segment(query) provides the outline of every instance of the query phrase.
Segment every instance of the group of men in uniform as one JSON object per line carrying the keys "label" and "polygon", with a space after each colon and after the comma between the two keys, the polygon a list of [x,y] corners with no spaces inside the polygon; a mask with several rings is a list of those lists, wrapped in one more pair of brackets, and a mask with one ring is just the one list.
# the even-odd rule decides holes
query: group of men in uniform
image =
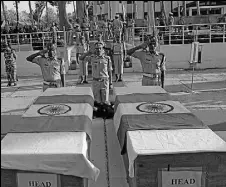
{"label": "group of men in uniform", "polygon": [[[80,61],[80,71],[81,83],[87,83],[88,69],[88,64],[90,63],[92,67],[92,86],[94,97],[96,103],[103,103],[109,105],[109,90],[113,88],[113,83],[112,73],[113,69],[112,64],[112,59],[114,63],[115,69],[116,82],[122,81],[124,59],[126,55],[131,56],[140,60],[143,70],[142,86],[147,86],[158,85],[164,87],[165,65],[166,60],[164,54],[156,51],[156,48],[158,44],[158,38],[152,35],[147,35],[143,44],[128,50],[126,49],[125,44],[122,40],[121,35],[122,29],[120,21],[121,20],[115,19],[115,25],[119,25],[113,30],[114,36],[114,40],[112,46],[107,48],[100,34],[98,40],[92,49],[87,43],[84,36],[78,33],[76,37],[77,60]],[[56,46],[54,42],[47,44],[47,49],[31,55],[26,60],[38,64],[41,68],[44,80],[43,87],[43,91],[49,87],[56,87],[65,86],[65,65],[63,59],[57,58],[56,51]],[[47,52],[48,56],[44,56]]]}

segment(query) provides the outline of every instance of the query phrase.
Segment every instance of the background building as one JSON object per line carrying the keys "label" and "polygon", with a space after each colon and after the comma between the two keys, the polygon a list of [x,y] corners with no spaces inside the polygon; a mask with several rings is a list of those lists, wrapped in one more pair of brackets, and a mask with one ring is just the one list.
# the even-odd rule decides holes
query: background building
{"label": "background building", "polygon": [[[121,14],[122,16],[122,5],[124,4],[126,12],[126,17],[130,19],[136,18],[137,19],[144,19],[148,14],[148,1],[93,1],[93,15],[97,17],[98,21],[101,17],[101,15],[109,19],[113,19],[116,14]],[[226,12],[226,1],[200,1],[200,9],[201,15],[220,14],[225,14]],[[183,1],[164,1],[166,15],[167,17],[169,12],[173,12],[174,16],[178,16],[178,6],[180,11],[182,11],[183,7]],[[188,16],[193,16],[197,14],[196,1],[186,1],[186,12]],[[161,13],[161,10],[160,1],[154,1],[154,5],[155,17],[159,17]]]}

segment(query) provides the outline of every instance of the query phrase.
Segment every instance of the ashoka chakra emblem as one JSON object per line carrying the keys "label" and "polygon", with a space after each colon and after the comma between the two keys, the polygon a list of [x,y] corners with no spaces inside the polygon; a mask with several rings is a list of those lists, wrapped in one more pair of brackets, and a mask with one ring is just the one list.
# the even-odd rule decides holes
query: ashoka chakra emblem
{"label": "ashoka chakra emblem", "polygon": [[71,110],[71,107],[67,105],[59,104],[50,104],[52,105],[47,105],[39,109],[38,112],[39,114],[48,115],[57,115],[64,114]]}
{"label": "ashoka chakra emblem", "polygon": [[173,110],[174,108],[174,107],[168,104],[162,103],[143,103],[141,104],[136,107],[138,111],[142,112],[151,113],[167,113]]}

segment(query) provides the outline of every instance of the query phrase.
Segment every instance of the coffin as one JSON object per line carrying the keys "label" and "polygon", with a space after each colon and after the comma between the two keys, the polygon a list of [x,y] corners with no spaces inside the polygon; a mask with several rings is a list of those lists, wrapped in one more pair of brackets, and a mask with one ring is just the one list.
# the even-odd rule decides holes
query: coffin
{"label": "coffin", "polygon": [[37,186],[45,186],[66,187],[70,186],[77,187],[87,187],[88,179],[96,180],[99,174],[99,170],[89,161],[88,153],[90,149],[89,144],[87,141],[87,134],[84,132],[46,132],[44,133],[8,133],[1,142],[1,186],[8,187],[17,187],[34,186],[40,184]]}
{"label": "coffin", "polygon": [[[166,100],[152,103],[147,102],[129,103],[120,103],[118,106],[114,116],[114,125],[120,145],[128,178],[129,185],[132,187],[143,187],[148,186],[159,187],[170,187],[170,180],[172,183],[172,177],[182,178],[185,182],[186,178],[194,178],[200,186],[209,187],[225,186],[226,182],[226,145],[224,141],[205,125],[193,114],[188,110],[179,102],[175,101]],[[172,185],[182,183],[175,180]]]}
{"label": "coffin", "polygon": [[[148,186],[159,187],[157,186],[168,187],[175,186],[179,184],[178,178],[183,180],[179,181],[184,184],[186,180],[192,182],[192,186],[215,187],[223,187],[226,183],[226,143],[222,139],[209,129],[182,129],[178,130],[149,130],[127,131],[127,153],[123,157],[126,168],[129,183],[130,187],[141,187]],[[192,177],[194,180],[190,180]]]}
{"label": "coffin", "polygon": [[129,87],[115,87],[113,91],[113,92],[115,103],[114,107],[115,111],[116,111],[119,104],[122,103],[128,103],[147,102],[154,102],[159,101],[170,100],[170,95],[164,89],[159,86],[133,86]]}

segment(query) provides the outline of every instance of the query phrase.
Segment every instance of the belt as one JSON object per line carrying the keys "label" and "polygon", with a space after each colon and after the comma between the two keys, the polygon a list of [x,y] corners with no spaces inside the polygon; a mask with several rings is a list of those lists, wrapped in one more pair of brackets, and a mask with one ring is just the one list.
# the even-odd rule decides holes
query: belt
{"label": "belt", "polygon": [[87,29],[82,29],[82,31],[89,31],[88,27]]}
{"label": "belt", "polygon": [[113,55],[122,55],[124,53],[113,53]]}
{"label": "belt", "polygon": [[55,80],[57,81],[43,81],[43,84],[46,85],[50,86],[53,85],[60,83],[60,80]]}
{"label": "belt", "polygon": [[143,73],[143,77],[156,78],[160,77],[159,76],[158,74],[149,74],[145,73],[144,75]]}
{"label": "belt", "polygon": [[93,80],[97,81],[102,82],[105,80],[106,80],[110,79],[108,77],[104,78],[106,77],[102,78],[94,78],[93,76]]}

